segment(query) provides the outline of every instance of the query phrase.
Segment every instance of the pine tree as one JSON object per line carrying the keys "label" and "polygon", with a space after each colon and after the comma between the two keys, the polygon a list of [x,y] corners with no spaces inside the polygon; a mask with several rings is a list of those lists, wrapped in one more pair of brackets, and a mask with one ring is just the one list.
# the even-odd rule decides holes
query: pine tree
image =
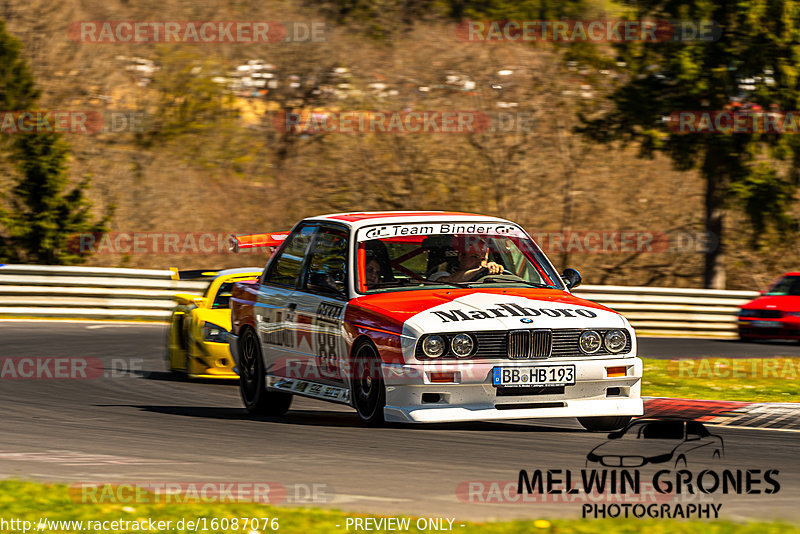
{"label": "pine tree", "polygon": [[[3,195],[5,207],[0,207],[0,261],[54,264],[80,263],[86,258],[85,252],[68,247],[69,238],[80,233],[103,233],[111,216],[110,211],[98,221],[93,221],[90,213],[91,203],[84,197],[90,182],[86,178],[68,191],[67,165],[69,146],[59,134],[18,134],[13,140],[4,140],[4,148],[18,173],[13,179],[11,190]],[[21,53],[21,44],[6,31],[4,22],[0,20],[0,110],[9,111],[30,110],[36,103],[39,93],[35,86],[33,77]]]}

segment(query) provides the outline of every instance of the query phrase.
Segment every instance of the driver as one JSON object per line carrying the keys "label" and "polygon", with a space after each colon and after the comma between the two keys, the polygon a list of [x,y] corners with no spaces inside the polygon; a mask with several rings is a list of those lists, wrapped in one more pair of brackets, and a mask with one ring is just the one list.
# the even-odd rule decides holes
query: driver
{"label": "driver", "polygon": [[483,275],[503,273],[503,266],[499,264],[489,260],[489,249],[485,240],[476,236],[456,236],[453,241],[453,246],[458,256],[458,264],[453,272],[443,271],[436,272],[430,276],[428,280],[452,283],[472,281]]}

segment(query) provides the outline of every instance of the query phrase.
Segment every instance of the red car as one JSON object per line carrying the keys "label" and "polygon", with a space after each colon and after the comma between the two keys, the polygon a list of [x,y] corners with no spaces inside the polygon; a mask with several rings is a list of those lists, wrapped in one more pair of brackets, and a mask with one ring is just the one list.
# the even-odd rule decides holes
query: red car
{"label": "red car", "polygon": [[760,339],[793,339],[800,340],[800,272],[789,272],[773,283],[767,291],[763,292],[761,296],[741,307],[738,318],[738,330],[740,339],[745,341]]}
{"label": "red car", "polygon": [[[570,293],[580,282],[580,274],[569,268],[560,275],[527,233],[515,223],[493,217],[451,212],[387,212],[326,215],[302,220],[281,242],[258,281],[236,283],[231,301],[232,328],[228,337],[240,381],[241,396],[248,412],[278,415],[285,413],[296,395],[351,405],[368,425],[392,422],[439,422],[559,417],[576,417],[589,430],[616,430],[644,411],[640,393],[643,362],[636,355],[636,337],[628,321],[618,313]],[[266,235],[252,237],[247,246],[237,237],[240,247],[271,243]]]}

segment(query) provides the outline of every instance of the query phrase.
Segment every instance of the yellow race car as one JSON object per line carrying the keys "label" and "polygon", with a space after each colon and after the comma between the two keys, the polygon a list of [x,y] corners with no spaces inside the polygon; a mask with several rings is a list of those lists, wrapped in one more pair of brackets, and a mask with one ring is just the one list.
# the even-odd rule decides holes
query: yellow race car
{"label": "yellow race car", "polygon": [[249,267],[224,270],[215,273],[203,295],[182,293],[174,295],[177,305],[172,314],[168,333],[166,357],[170,372],[184,374],[190,378],[203,378],[238,379],[238,375],[233,371],[234,365],[226,336],[231,328],[231,315],[229,303],[234,282],[257,279],[262,273],[260,268]]}

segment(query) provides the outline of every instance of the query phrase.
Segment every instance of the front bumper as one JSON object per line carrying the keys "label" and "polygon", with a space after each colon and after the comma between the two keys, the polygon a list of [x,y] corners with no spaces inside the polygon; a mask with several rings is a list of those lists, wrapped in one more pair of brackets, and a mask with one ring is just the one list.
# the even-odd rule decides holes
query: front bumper
{"label": "front bumper", "polygon": [[227,343],[209,342],[199,342],[195,349],[190,352],[190,356],[188,364],[187,374],[190,378],[203,379],[237,379],[238,375],[234,371],[234,364]]}
{"label": "front bumper", "polygon": [[[538,418],[610,416],[638,416],[644,414],[641,396],[642,359],[629,357],[601,359],[551,359],[543,361],[485,362],[462,362],[451,364],[432,364],[383,365],[383,375],[386,387],[385,420],[395,422],[436,422]],[[526,394],[532,390],[499,389],[492,385],[492,368],[497,367],[518,367],[575,364],[576,383],[559,390],[544,390],[535,394]],[[455,372],[454,381],[449,383],[431,382],[431,374]],[[610,367],[626,367],[626,376],[607,377],[606,370]]]}
{"label": "front bumper", "polygon": [[794,317],[790,318],[785,317],[780,319],[740,318],[737,323],[739,336],[743,338],[756,339],[777,339],[796,340],[800,339],[800,318]]}

